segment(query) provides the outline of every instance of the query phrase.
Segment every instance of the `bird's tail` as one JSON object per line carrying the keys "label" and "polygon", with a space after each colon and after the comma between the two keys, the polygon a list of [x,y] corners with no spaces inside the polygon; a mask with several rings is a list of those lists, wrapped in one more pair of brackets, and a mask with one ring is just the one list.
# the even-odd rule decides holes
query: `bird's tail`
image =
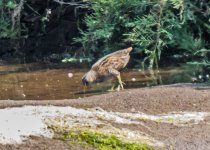
{"label": "bird's tail", "polygon": [[130,53],[131,52],[133,48],[131,47],[129,47],[125,49],[127,53]]}

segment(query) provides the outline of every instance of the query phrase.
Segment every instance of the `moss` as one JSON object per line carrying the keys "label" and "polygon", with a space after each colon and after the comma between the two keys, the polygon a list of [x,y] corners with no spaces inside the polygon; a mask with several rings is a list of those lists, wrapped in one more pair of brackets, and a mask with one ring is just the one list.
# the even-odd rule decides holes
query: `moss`
{"label": "moss", "polygon": [[78,144],[85,146],[91,146],[96,148],[100,150],[153,150],[145,144],[132,143],[124,142],[118,138],[114,135],[107,135],[100,133],[91,131],[86,129],[87,130],[74,130],[67,132],[63,133],[61,139],[66,141],[70,141],[70,144],[74,143]]}
{"label": "moss", "polygon": [[155,120],[156,123],[160,123],[163,122],[163,119],[159,119]]}
{"label": "moss", "polygon": [[146,120],[154,121],[156,123],[160,123],[164,121],[167,121],[169,123],[173,123],[174,119],[175,118],[168,118],[164,119],[162,118],[154,120],[152,120],[148,118],[139,118],[136,120],[141,121],[148,121]]}
{"label": "moss", "polygon": [[171,123],[173,123],[174,119],[175,118],[167,118],[167,122],[168,121]]}
{"label": "moss", "polygon": [[162,119],[153,120],[148,118],[138,118],[138,121],[153,121],[157,123],[161,123],[162,121]]}
{"label": "moss", "polygon": [[146,121],[151,119],[145,118],[138,118],[139,121]]}
{"label": "moss", "polygon": [[160,123],[163,122],[163,121],[165,122],[166,121],[169,123],[173,123],[174,119],[175,118],[168,118],[166,119],[165,120],[165,121],[163,120],[165,119],[161,119],[155,120],[156,123]]}

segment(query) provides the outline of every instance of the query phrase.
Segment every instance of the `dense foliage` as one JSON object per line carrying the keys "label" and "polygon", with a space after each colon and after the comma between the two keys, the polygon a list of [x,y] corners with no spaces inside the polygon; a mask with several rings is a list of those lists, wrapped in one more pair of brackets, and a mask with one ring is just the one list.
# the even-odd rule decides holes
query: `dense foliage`
{"label": "dense foliage", "polygon": [[[1,13],[0,18],[0,38],[15,38],[13,37],[17,36],[18,32],[20,32],[20,16],[21,8],[23,5],[23,0],[21,1],[9,0],[11,1],[1,0],[0,1],[0,9]],[[19,6],[18,4],[19,1]]]}
{"label": "dense foliage", "polygon": [[[32,32],[38,32],[35,34],[39,35],[42,31],[43,34],[45,32],[46,22],[49,21],[49,17],[51,13],[50,4],[54,2],[55,7],[57,3],[56,3],[52,0],[47,1],[43,1],[40,5],[40,2],[37,0],[0,0],[0,38],[14,39],[15,38],[26,38],[31,35],[34,33]],[[33,28],[39,28],[40,31],[38,31]],[[40,27],[35,27],[35,26],[39,26]],[[62,14],[57,14],[60,15]]]}
{"label": "dense foliage", "polygon": [[77,26],[81,25],[80,24],[80,19],[84,16],[88,3],[81,0],[72,1],[70,0],[62,1],[64,0],[0,0],[0,58],[6,61],[13,60],[16,58],[22,62],[43,61],[55,61],[60,62],[63,57],[73,55],[77,51],[72,44],[73,38],[79,34]]}
{"label": "dense foliage", "polygon": [[116,1],[108,0],[95,0],[92,4],[91,8],[93,11],[92,15],[86,15],[85,21],[87,28],[86,30],[81,30],[81,36],[74,41],[80,42],[88,54],[93,54],[95,53],[103,55],[124,46],[137,46],[136,51],[143,51],[144,55],[143,64],[149,68],[158,67],[158,63],[160,60],[163,52],[174,57],[185,57],[188,61],[200,59],[206,63],[208,62],[209,49],[210,49],[209,43],[210,27],[209,23],[210,9],[208,0],[197,0],[193,1],[187,0],[114,0]]}
{"label": "dense foliage", "polygon": [[[25,52],[34,51],[42,54],[51,44],[51,48],[46,51],[55,51],[58,49],[66,49],[72,50],[69,56],[73,56],[78,53],[84,57],[84,61],[99,57],[116,50],[124,47],[133,46],[134,48],[133,54],[138,64],[142,63],[144,67],[157,68],[162,60],[176,62],[186,62],[207,67],[210,66],[209,58],[210,54],[210,7],[210,2],[207,0],[120,0],[75,0],[77,1],[67,0],[63,1],[59,0],[50,0],[46,1],[36,0],[0,0],[0,39],[23,39],[22,46],[27,45]],[[72,37],[78,34],[77,26],[80,31],[80,36],[75,37],[75,43],[79,43],[83,46],[82,50],[77,48],[68,48],[72,43]],[[86,13],[85,19],[78,17],[79,12]]]}

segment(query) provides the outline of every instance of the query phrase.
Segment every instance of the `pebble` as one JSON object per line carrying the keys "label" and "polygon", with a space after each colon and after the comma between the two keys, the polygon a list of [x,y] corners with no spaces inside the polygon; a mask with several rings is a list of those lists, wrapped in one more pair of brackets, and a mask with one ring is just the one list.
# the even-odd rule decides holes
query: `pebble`
{"label": "pebble", "polygon": [[136,78],[133,78],[130,80],[135,81],[136,81]]}
{"label": "pebble", "polygon": [[73,73],[68,73],[68,77],[71,78],[73,77]]}

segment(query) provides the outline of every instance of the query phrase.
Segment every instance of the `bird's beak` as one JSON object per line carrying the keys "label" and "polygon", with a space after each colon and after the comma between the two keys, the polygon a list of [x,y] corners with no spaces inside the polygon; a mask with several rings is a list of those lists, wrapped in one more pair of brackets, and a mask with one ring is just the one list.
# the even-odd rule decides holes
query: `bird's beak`
{"label": "bird's beak", "polygon": [[83,91],[85,94],[88,88],[86,84],[83,86]]}

